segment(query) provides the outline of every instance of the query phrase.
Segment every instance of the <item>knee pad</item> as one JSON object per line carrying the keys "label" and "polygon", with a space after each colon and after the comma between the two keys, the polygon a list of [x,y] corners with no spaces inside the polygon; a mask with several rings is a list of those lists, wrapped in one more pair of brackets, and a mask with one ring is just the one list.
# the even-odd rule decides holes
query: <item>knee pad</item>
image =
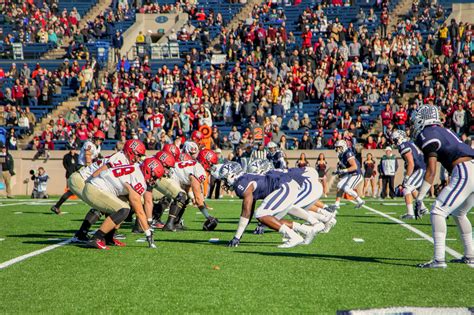
{"label": "knee pad", "polygon": [[189,198],[188,197],[184,192],[180,192],[175,199],[175,201],[179,208],[185,208],[189,202]]}
{"label": "knee pad", "polygon": [[121,209],[111,215],[110,216],[110,217],[115,224],[117,225],[122,223],[128,216],[130,212],[130,209],[128,208],[121,208]]}

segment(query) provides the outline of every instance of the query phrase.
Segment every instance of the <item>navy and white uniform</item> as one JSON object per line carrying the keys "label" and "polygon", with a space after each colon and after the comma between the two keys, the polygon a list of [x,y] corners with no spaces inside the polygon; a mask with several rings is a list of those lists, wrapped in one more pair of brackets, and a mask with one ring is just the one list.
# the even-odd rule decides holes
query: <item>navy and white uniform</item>
{"label": "navy and white uniform", "polygon": [[350,160],[354,159],[358,168],[355,171],[349,172],[343,175],[340,179],[337,185],[337,189],[346,192],[349,190],[353,190],[362,181],[363,177],[361,171],[361,167],[359,162],[356,158],[354,153],[350,148],[339,155],[339,164],[340,168],[345,169],[349,168],[351,166],[349,162]]}
{"label": "navy and white uniform", "polygon": [[272,162],[275,169],[286,169],[287,167],[283,152],[279,150],[278,150],[274,152],[269,152],[267,155],[267,159]]}
{"label": "navy and white uniform", "polygon": [[[461,141],[452,131],[440,126],[435,125],[424,128],[417,138],[415,143],[422,151],[426,159],[435,156],[445,169],[451,173],[451,179],[449,184],[441,191],[432,207],[431,213],[446,217],[451,214],[456,217],[466,215],[474,205],[474,149]],[[457,164],[453,169],[453,162],[462,157],[468,157],[472,160]]]}
{"label": "navy and white uniform", "polygon": [[405,155],[411,152],[413,157],[414,165],[413,173],[409,176],[403,184],[404,190],[404,195],[410,194],[417,189],[422,185],[426,169],[426,165],[425,163],[423,154],[419,148],[411,141],[405,141],[398,146],[399,153],[405,161],[405,170],[406,168],[406,159]]}
{"label": "navy and white uniform", "polygon": [[296,181],[286,174],[280,172],[277,174],[267,174],[263,175],[253,174],[247,174],[243,175],[236,180],[233,186],[234,190],[239,198],[243,198],[244,193],[251,184],[254,188],[253,195],[254,200],[263,200],[262,204],[255,210],[255,217],[258,218],[265,216],[274,216],[283,217],[292,207],[297,199],[300,189],[300,185]]}

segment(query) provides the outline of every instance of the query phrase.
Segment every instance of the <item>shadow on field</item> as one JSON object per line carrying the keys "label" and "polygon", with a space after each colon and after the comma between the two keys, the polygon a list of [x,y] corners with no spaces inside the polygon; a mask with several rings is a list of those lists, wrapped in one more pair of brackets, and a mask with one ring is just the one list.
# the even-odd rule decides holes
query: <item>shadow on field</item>
{"label": "shadow on field", "polygon": [[[393,222],[386,222],[368,221],[353,221],[353,223],[371,224],[390,225],[400,225],[399,223]],[[431,228],[431,224],[429,222],[425,223],[404,222],[407,224],[411,226],[430,226]],[[455,227],[457,225],[453,224],[448,224],[447,226],[451,227]]]}
{"label": "shadow on field", "polygon": [[[199,244],[213,245],[222,246],[226,246],[230,240],[231,239],[221,240],[212,243],[207,240],[191,240],[169,239],[158,239],[155,241],[159,242],[172,243],[178,243]],[[270,245],[279,244],[281,243],[275,242],[243,242],[242,244],[246,246],[255,246]]]}
{"label": "shadow on field", "polygon": [[65,236],[64,234],[54,233],[46,233],[42,234],[36,233],[30,233],[26,234],[23,234],[7,235],[8,237],[17,238],[62,238],[60,237],[64,238]]}
{"label": "shadow on field", "polygon": [[333,260],[347,262],[356,262],[371,263],[388,265],[403,266],[409,266],[414,267],[413,264],[400,263],[386,262],[389,261],[416,261],[413,259],[407,259],[384,257],[369,257],[346,255],[341,255],[319,254],[296,253],[288,252],[268,252],[246,251],[235,251],[238,253],[249,254],[253,254],[265,256],[280,257],[303,258],[315,259],[328,260]]}

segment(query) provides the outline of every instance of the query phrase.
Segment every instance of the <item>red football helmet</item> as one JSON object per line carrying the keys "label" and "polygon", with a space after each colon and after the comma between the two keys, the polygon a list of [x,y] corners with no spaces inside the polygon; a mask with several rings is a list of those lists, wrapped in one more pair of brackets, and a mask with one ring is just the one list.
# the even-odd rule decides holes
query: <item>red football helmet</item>
{"label": "red football helmet", "polygon": [[100,130],[96,131],[93,135],[93,140],[95,141],[99,140],[104,141],[106,137],[104,133]]}
{"label": "red football helmet", "polygon": [[209,171],[212,166],[218,163],[218,158],[215,152],[211,150],[207,149],[202,149],[199,153],[197,157],[197,161],[203,166],[206,171]]}
{"label": "red football helmet", "polygon": [[186,161],[193,160],[192,156],[190,154],[183,152],[180,154],[179,161]]}
{"label": "red football helmet", "polygon": [[172,144],[165,144],[162,150],[170,154],[174,157],[175,161],[179,160],[180,156],[180,150],[176,145]]}
{"label": "red football helmet", "polygon": [[170,168],[174,167],[175,163],[176,162],[174,157],[169,153],[164,151],[158,151],[160,152],[156,153],[155,158],[159,160],[163,165],[166,168]]}
{"label": "red football helmet", "polygon": [[124,154],[126,155],[130,162],[130,163],[134,163],[138,162],[141,158],[141,157],[146,155],[146,148],[144,144],[139,140],[134,139],[130,140],[127,140],[124,145],[123,150]]}
{"label": "red football helmet", "polygon": [[191,139],[197,143],[198,143],[203,139],[203,135],[200,131],[196,130],[192,132]]}
{"label": "red football helmet", "polygon": [[146,158],[140,166],[140,168],[146,181],[148,185],[153,185],[155,181],[163,176],[165,172],[164,168],[160,161],[153,157],[148,157],[150,158]]}

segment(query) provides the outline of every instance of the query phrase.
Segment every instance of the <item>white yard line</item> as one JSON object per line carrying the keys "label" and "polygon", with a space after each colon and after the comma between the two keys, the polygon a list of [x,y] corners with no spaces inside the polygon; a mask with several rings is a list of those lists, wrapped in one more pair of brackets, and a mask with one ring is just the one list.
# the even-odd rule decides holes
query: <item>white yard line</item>
{"label": "white yard line", "polygon": [[46,247],[39,250],[34,251],[24,255],[20,256],[17,257],[7,261],[0,264],[0,270],[4,269],[12,265],[20,262],[32,257],[37,256],[65,245],[69,244],[71,241],[71,239],[67,239],[59,243],[52,245]]}
{"label": "white yard line", "polygon": [[[383,217],[401,225],[403,227],[418,235],[423,238],[423,239],[432,243],[434,243],[433,238],[423,232],[412,226],[402,221],[387,214],[372,208],[368,206],[364,205],[363,207],[368,210]],[[463,256],[463,255],[449,247],[446,246],[446,252],[450,254],[452,256],[459,259]],[[355,204],[357,203],[353,201],[352,201],[351,202]]]}

